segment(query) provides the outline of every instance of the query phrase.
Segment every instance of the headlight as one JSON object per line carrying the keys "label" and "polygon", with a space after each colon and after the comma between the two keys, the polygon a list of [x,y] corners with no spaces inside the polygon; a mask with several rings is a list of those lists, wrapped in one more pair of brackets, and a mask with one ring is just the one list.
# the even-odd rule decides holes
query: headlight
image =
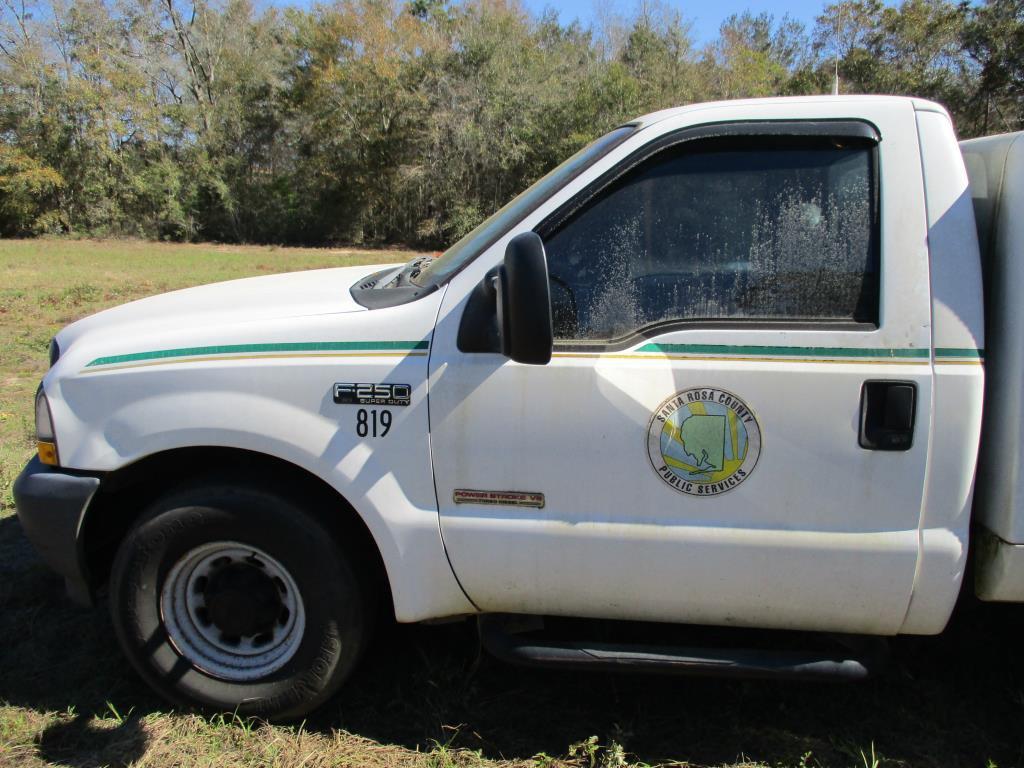
{"label": "headlight", "polygon": [[41,384],[36,394],[35,405],[35,418],[37,445],[40,460],[45,464],[59,466],[59,461],[55,435],[50,408]]}
{"label": "headlight", "polygon": [[55,337],[51,339],[49,347],[49,363],[51,368],[59,360],[60,354],[60,348]]}

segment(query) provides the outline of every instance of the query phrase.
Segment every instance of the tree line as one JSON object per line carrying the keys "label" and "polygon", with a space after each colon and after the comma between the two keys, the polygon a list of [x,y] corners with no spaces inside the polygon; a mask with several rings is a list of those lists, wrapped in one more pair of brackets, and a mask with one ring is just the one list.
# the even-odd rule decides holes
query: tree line
{"label": "tree line", "polygon": [[629,18],[609,16],[591,25],[563,23],[553,11],[531,16],[512,0],[341,0],[307,9],[274,7],[260,11],[248,0],[0,0],[0,236],[58,233],[269,243],[399,243],[437,249],[453,241],[562,159],[602,133],[633,116],[666,107],[707,100],[830,92],[837,72],[841,92],[910,94],[938,100],[950,109],[962,137],[1024,128],[1024,0],[985,0],[980,5],[939,0],[906,0],[892,8],[876,0],[847,0],[826,5],[810,27],[786,17],[745,13],[726,18],[714,40],[696,45],[687,17],[666,6],[643,2]]}

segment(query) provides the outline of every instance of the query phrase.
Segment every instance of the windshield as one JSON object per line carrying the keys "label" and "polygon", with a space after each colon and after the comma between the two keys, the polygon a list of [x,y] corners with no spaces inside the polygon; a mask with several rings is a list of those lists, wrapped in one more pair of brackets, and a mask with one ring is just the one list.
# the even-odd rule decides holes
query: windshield
{"label": "windshield", "polygon": [[419,286],[438,285],[446,281],[499,239],[526,216],[595,162],[627,138],[636,129],[635,125],[627,125],[616,129],[596,140],[572,156],[512,200],[430,263],[412,282]]}

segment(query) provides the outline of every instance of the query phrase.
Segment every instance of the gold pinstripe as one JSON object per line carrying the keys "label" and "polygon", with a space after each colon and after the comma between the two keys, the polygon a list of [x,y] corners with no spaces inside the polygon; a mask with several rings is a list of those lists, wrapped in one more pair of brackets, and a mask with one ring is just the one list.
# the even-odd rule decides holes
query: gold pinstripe
{"label": "gold pinstripe", "polygon": [[410,352],[402,351],[376,352],[363,351],[355,352],[320,353],[316,352],[282,353],[276,353],[245,355],[222,355],[169,359],[81,369],[80,373],[87,374],[124,369],[201,362],[245,360],[270,359],[334,358],[369,357],[425,357],[427,352]]}
{"label": "gold pinstripe", "polygon": [[[567,359],[607,359],[656,361],[661,360],[711,362],[812,363],[816,364],[877,365],[910,365],[914,366],[929,365],[930,360],[850,358],[843,359],[825,358],[726,356],[710,356],[644,353],[636,354],[555,352],[552,357]],[[405,351],[389,351],[375,352],[367,351],[319,353],[310,351],[295,353],[276,353],[241,355],[219,355],[149,361],[82,369],[80,373],[87,374],[136,368],[204,362],[241,360],[323,358],[425,357],[427,352]],[[935,365],[984,365],[983,359],[967,359],[963,360],[937,359]]]}
{"label": "gold pinstripe", "polygon": [[666,354],[662,355],[652,353],[644,354],[611,354],[589,353],[555,353],[553,357],[566,358],[600,359],[663,360],[677,360],[719,362],[776,362],[809,363],[890,365],[929,365],[929,360],[850,358],[843,359],[825,358],[765,357],[733,356],[698,356]]}

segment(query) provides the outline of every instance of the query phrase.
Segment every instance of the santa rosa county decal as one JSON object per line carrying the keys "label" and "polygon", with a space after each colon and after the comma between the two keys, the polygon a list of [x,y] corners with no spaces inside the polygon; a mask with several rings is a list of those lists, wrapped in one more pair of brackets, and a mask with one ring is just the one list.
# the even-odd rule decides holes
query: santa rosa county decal
{"label": "santa rosa county decal", "polygon": [[647,446],[650,462],[662,480],[678,491],[693,496],[704,497],[715,496],[737,487],[749,477],[758,460],[761,447],[760,427],[754,414],[744,401],[730,392],[715,388],[692,388],[680,392],[662,402],[653,415],[648,429]]}

